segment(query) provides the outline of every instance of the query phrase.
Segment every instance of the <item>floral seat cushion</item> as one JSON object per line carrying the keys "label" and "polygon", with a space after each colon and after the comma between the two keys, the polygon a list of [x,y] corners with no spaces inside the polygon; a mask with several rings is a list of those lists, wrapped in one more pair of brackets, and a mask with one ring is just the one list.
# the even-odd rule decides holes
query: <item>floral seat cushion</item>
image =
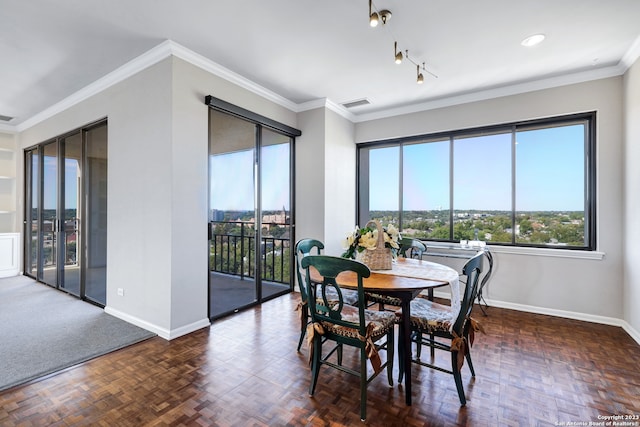
{"label": "floral seat cushion", "polygon": [[[393,328],[395,323],[395,315],[391,312],[365,310],[365,324],[374,326],[369,326],[369,337],[374,341],[376,341],[388,333],[389,329]],[[330,332],[334,334],[352,338],[359,338],[359,334],[358,327],[354,328],[338,325],[328,322],[321,322],[326,332]],[[359,317],[358,308],[345,305],[342,310],[342,319],[350,322],[359,323]]]}
{"label": "floral seat cushion", "polygon": [[436,331],[448,332],[452,326],[452,310],[450,306],[439,304],[424,298],[417,298],[411,301],[411,316],[410,321],[412,329],[416,329],[425,333],[438,332]]}
{"label": "floral seat cushion", "polygon": [[[357,291],[348,289],[341,289],[342,294],[344,303],[352,306],[357,305],[358,301],[358,295]],[[334,288],[327,287],[327,299],[338,301],[338,297],[337,293]]]}
{"label": "floral seat cushion", "polygon": [[[400,307],[401,305],[401,299],[396,297],[375,293],[365,293],[367,300],[369,301]],[[428,298],[428,290],[422,290],[418,296],[418,297],[423,298]]]}

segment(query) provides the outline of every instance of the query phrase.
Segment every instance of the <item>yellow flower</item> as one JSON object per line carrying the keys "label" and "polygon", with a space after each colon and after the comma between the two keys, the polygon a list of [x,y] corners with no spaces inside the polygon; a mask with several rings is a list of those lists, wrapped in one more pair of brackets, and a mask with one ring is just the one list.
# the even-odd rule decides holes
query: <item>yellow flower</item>
{"label": "yellow flower", "polygon": [[377,243],[377,230],[372,232],[370,231],[364,234],[360,237],[359,245],[365,248],[365,249],[369,249],[371,250],[376,249]]}

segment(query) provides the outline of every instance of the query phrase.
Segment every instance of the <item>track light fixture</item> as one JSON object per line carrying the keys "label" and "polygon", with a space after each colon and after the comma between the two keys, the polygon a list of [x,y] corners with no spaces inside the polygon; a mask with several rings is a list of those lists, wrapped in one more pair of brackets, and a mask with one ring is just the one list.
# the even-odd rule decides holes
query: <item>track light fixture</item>
{"label": "track light fixture", "polygon": [[[415,60],[409,57],[408,48],[403,55],[402,50],[398,50],[398,42],[394,40],[394,60],[396,64],[401,64],[405,59],[415,65],[416,65],[417,74],[416,78],[417,84],[424,84],[424,76],[423,71],[437,78],[438,76],[426,69],[425,62],[422,62],[422,71],[420,68],[420,64]],[[387,9],[377,10],[373,4],[373,0],[369,0],[369,22],[371,27],[376,27],[381,21],[383,25],[388,23],[392,13]],[[392,30],[390,35],[395,38]]]}
{"label": "track light fixture", "polygon": [[371,0],[369,0],[369,23],[371,27],[375,27],[379,24],[380,20],[384,26],[390,19],[392,14],[389,10],[385,9],[378,11],[374,10],[374,7]]}
{"label": "track light fixture", "polygon": [[394,47],[395,63],[397,64],[401,64],[403,59],[403,55],[401,51],[398,51],[397,46],[397,42],[394,42]]}

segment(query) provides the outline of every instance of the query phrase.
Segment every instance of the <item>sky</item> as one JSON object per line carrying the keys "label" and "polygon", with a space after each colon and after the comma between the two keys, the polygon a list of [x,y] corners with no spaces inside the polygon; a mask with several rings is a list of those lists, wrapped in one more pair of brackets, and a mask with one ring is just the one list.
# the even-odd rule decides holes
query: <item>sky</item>
{"label": "sky", "polygon": [[[44,209],[56,209],[57,201],[57,156],[44,156],[44,200]],[[77,208],[78,184],[79,165],[76,159],[69,158],[65,160],[65,209],[72,209]]]}
{"label": "sky", "polygon": [[[225,154],[210,156],[210,167],[211,171],[210,194],[211,209],[226,210],[254,210],[254,150],[245,150]],[[290,208],[289,191],[290,187],[289,176],[289,143],[264,146],[261,153],[262,181],[262,210],[280,210],[284,207],[288,212]]]}
{"label": "sky", "polygon": [[[575,156],[577,152],[583,152],[584,130],[583,124],[518,132],[516,136],[516,211],[584,210],[584,156]],[[511,210],[511,133],[457,139],[454,143],[454,210]],[[449,209],[449,157],[450,145],[448,140],[404,145],[403,210]],[[253,149],[211,156],[211,208],[222,210],[254,210],[254,194]],[[370,210],[399,210],[399,146],[370,150],[370,189]],[[275,144],[262,147],[262,210],[289,210],[289,144]],[[55,157],[44,156],[45,182],[44,208],[49,209],[56,206],[55,176],[56,172]],[[77,207],[77,181],[78,167],[76,159],[65,159],[66,208]],[[446,183],[432,186],[428,183]]]}
{"label": "sky", "polygon": [[[584,155],[578,156],[574,153],[584,153],[584,125],[575,125],[517,132],[515,160],[516,180],[516,211],[584,210]],[[453,154],[454,161],[453,170],[454,193],[453,206],[454,210],[512,210],[511,153],[511,133],[455,139]],[[403,210],[423,210],[450,209],[449,181],[450,145],[448,140],[405,145],[403,155],[404,174],[403,179]],[[370,210],[399,210],[399,173],[400,147],[387,147],[370,150]]]}

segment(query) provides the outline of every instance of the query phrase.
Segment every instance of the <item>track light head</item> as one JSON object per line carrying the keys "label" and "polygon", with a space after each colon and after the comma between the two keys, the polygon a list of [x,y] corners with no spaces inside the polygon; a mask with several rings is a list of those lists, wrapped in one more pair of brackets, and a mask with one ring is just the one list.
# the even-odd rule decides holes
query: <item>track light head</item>
{"label": "track light head", "polygon": [[373,12],[370,16],[370,25],[371,27],[375,27],[378,25],[379,21],[379,17],[377,13],[375,12]]}
{"label": "track light head", "polygon": [[377,13],[372,10],[372,0],[369,0],[369,15],[370,25],[371,27],[375,27],[377,26],[379,21],[379,17]]}
{"label": "track light head", "polygon": [[424,80],[423,74],[421,72],[420,74],[420,69],[419,65],[416,65],[417,69],[417,84],[423,84]]}
{"label": "track light head", "polygon": [[395,62],[397,64],[401,64],[403,59],[403,55],[401,51],[398,51],[397,46],[397,42],[394,42],[394,46]]}

